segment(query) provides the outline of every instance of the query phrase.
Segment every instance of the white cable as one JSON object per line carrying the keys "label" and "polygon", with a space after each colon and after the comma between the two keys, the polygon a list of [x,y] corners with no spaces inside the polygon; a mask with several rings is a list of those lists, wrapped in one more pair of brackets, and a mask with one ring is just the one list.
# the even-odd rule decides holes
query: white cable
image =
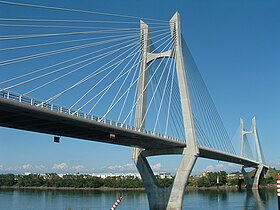
{"label": "white cable", "polygon": [[[117,35],[116,34],[109,36],[98,37],[88,38],[69,40],[65,41],[61,41],[55,42],[45,43],[30,45],[23,46],[13,47],[4,48],[0,49],[0,51],[14,50],[19,49],[29,48],[36,47],[46,46],[58,44],[62,44],[76,42],[92,40],[99,39],[111,38],[114,37],[114,38],[119,37],[126,37],[126,38],[130,37],[134,37],[139,36],[139,32],[135,33],[135,35],[131,35],[134,33],[127,34],[123,34]],[[163,31],[164,30],[160,30],[161,34],[154,36],[154,38],[160,36],[162,36],[164,34],[169,33],[169,31],[167,32],[162,33]],[[155,31],[151,33],[156,33],[159,31]]]}
{"label": "white cable", "polygon": [[0,3],[4,4],[8,4],[12,5],[30,7],[34,8],[47,9],[56,10],[73,12],[77,12],[91,14],[108,16],[112,16],[119,17],[137,19],[143,19],[155,21],[162,22],[170,22],[168,21],[161,20],[149,18],[143,18],[135,16],[124,15],[118,14],[108,13],[91,11],[87,10],[74,9],[66,8],[54,7],[41,5],[27,4],[14,2],[6,1],[0,1]]}
{"label": "white cable", "polygon": [[[117,44],[104,48],[100,49],[96,51],[85,54],[84,55],[73,58],[70,59],[62,62],[39,69],[32,72],[27,73],[23,75],[18,76],[4,81],[0,82],[0,86],[2,84],[16,80],[30,75],[43,71],[56,66],[69,62],[80,58],[94,54],[105,50],[111,49],[112,47],[116,47],[127,43],[131,41],[132,40],[130,40]],[[156,36],[155,37],[161,36],[165,34],[167,34],[167,32]],[[126,38],[130,38],[130,36],[127,36],[126,37]],[[160,41],[164,38],[162,38],[158,41]],[[131,36],[132,37],[134,37],[135,36]],[[115,41],[114,39],[113,41]]]}
{"label": "white cable", "polygon": [[[2,61],[0,62],[0,66],[10,65],[11,64],[25,61],[33,59],[35,59],[48,56],[57,54],[71,51],[76,50],[82,49],[86,48],[100,45],[105,44],[112,42],[112,40],[106,40],[102,41],[93,43],[80,45],[76,45],[71,47],[63,48],[58,50],[54,50],[46,52],[30,55],[18,58]],[[116,41],[124,39],[127,39],[127,37],[122,37],[124,38],[120,38],[113,40]]]}
{"label": "white cable", "polygon": [[171,88],[169,95],[169,102],[168,106],[167,113],[166,125],[164,134],[165,136],[167,134],[167,130],[169,123],[170,109],[171,103],[173,92],[173,87],[175,72],[175,61],[173,64],[173,70],[171,82],[171,86],[170,90]]}
{"label": "white cable", "polygon": [[[85,48],[99,45],[104,44],[106,44],[113,41],[111,40],[106,40],[102,41],[89,44],[79,45],[74,46],[61,49],[57,50],[54,50],[42,53],[35,54],[18,58],[11,59],[9,60],[5,60],[0,62],[0,66],[3,66],[12,64],[20,62],[23,62],[28,60],[35,59],[43,57],[57,54],[81,49]],[[113,40],[115,41],[129,38],[127,37],[123,37],[125,38],[120,38]]]}
{"label": "white cable", "polygon": [[[95,88],[109,75],[116,69],[118,65],[119,65],[134,53],[135,50],[132,50],[134,51],[130,53],[130,54],[120,61],[115,63],[112,65],[103,69],[103,71],[115,65],[117,65],[113,68],[102,78],[93,86],[76,101],[70,108],[72,108],[77,104],[86,96]],[[86,105],[92,101],[91,99],[90,101],[89,101],[79,108],[78,110],[80,110],[86,106]],[[101,69],[107,65],[103,65],[103,66],[98,69]],[[127,52],[126,50],[124,53],[121,54],[123,54]],[[133,48],[128,49],[130,50]],[[119,55],[117,58],[120,57]]]}
{"label": "white cable", "polygon": [[[107,89],[103,94],[94,105],[90,110],[89,112],[90,114],[93,110],[98,104],[102,99],[104,96],[112,86],[115,82],[118,77],[111,83],[110,84]],[[127,66],[132,60],[136,54],[135,53],[131,59],[130,60],[128,64],[127,62],[127,65],[123,68],[121,72],[123,72],[126,68]],[[113,68],[116,69],[121,63],[118,64],[118,65]]]}
{"label": "white cable", "polygon": [[[154,104],[153,102],[154,105],[155,113],[158,113],[157,100],[156,96],[154,99]],[[155,89],[154,86],[154,84],[153,84],[155,80],[158,80],[154,77],[151,83],[151,92],[153,93]],[[161,127],[159,124],[160,129],[159,127],[159,131],[161,131]],[[158,84],[158,81],[156,81],[156,84]]]}
{"label": "white cable", "polygon": [[165,97],[165,93],[167,85],[168,80],[169,82],[169,77],[171,69],[171,67],[173,63],[174,62],[170,62],[169,68],[165,83],[163,92],[162,96],[163,95],[160,102],[159,109],[158,113],[157,114],[155,123],[153,131],[155,132],[157,125],[158,121],[162,106],[163,101]]}
{"label": "white cable", "polygon": [[[92,98],[86,103],[81,107],[79,109],[75,110],[75,112],[71,114],[74,115],[78,112],[88,104],[100,95],[102,94],[110,88],[112,86],[107,86],[107,87],[103,89]],[[114,82],[114,83],[121,79],[124,75],[126,75],[128,71],[126,72],[121,75],[120,74],[117,76],[120,76],[116,78]],[[113,86],[113,83],[112,84]]]}
{"label": "white cable", "polygon": [[[137,89],[139,81],[139,79],[140,75],[137,79],[135,90],[135,92],[133,100],[133,104],[137,102],[134,101],[136,101],[137,95]],[[129,113],[124,122],[123,123],[124,125],[126,121],[128,116],[130,116],[129,119],[129,123],[127,124],[131,125],[132,118],[133,112],[129,112]],[[164,44],[165,44],[166,41],[162,43],[162,44],[152,51],[152,53],[156,51],[158,49]],[[157,40],[154,44],[155,44],[160,41],[162,40],[160,39],[161,40]],[[129,92],[130,90],[130,89],[134,83],[133,84],[129,86]],[[156,61],[154,60],[150,63],[152,64]],[[142,60],[140,62],[144,60],[142,58]],[[151,46],[152,44],[148,45]],[[145,72],[147,70],[146,68]],[[132,108],[131,109],[132,111]]]}
{"label": "white cable", "polygon": [[[147,114],[149,111],[149,109],[151,105],[157,90],[163,76],[166,69],[167,65],[168,62],[166,62],[164,66],[163,70],[160,77],[155,89],[154,94],[153,92],[152,97],[149,103],[144,116],[140,125],[139,128],[142,128],[142,126],[146,119]],[[157,68],[155,71],[157,71],[157,70],[161,65],[164,59],[162,59]],[[168,45],[171,44],[171,47],[174,41],[173,38]],[[162,49],[164,50],[167,48]],[[144,93],[143,91],[142,95]],[[148,84],[147,85],[148,87]]]}
{"label": "white cable", "polygon": [[[79,70],[84,68],[85,67],[90,65],[108,56],[113,54],[119,50],[115,50],[115,51],[110,52],[105,55],[107,56],[102,56],[102,57],[95,60],[92,59],[94,59],[97,57],[87,59],[86,61],[91,60],[94,60],[92,61],[90,62],[69,72],[67,72],[67,73],[55,78],[56,79],[54,79],[35,88],[23,94],[24,95],[26,95],[37,90],[50,84],[54,82],[71,74]],[[83,62],[85,62],[84,60]]]}
{"label": "white cable", "polygon": [[[108,109],[107,110],[107,112],[105,113],[101,119],[102,121],[109,113],[109,111],[108,110],[111,108],[119,94],[123,87],[123,86],[127,80],[127,79],[131,72],[133,68],[132,66],[129,70],[129,72],[126,77],[123,81],[121,85],[118,89],[118,90],[113,99]],[[136,62],[140,57],[141,53],[139,51],[137,59],[135,59],[134,63],[131,65],[134,66]],[[134,57],[131,59],[130,60],[123,69],[126,69],[127,67],[130,63]],[[140,45],[140,49],[141,49],[143,45],[144,44]]]}
{"label": "white cable", "polygon": [[[124,102],[122,106],[119,114],[117,120],[119,123],[120,119],[120,118],[124,109],[129,93],[131,89],[132,88],[128,88],[129,90],[126,95],[125,100],[124,98]],[[137,71],[137,70],[139,67],[141,58],[143,54],[143,52],[140,53],[139,61],[137,63],[137,60],[134,61],[138,64],[137,65],[134,72],[130,85],[131,85],[135,78]],[[134,68],[135,64],[135,62],[133,65]]]}
{"label": "white cable", "polygon": [[[125,119],[124,122],[125,123],[128,117],[131,113],[139,100],[139,97],[141,97],[143,94],[143,92],[141,94],[138,98],[136,102],[131,109],[129,113]],[[116,105],[116,103],[118,103],[119,100],[125,95],[128,90],[126,91],[124,92],[126,93],[124,93],[114,105],[112,108]],[[150,82],[152,80],[150,79],[147,83],[147,84],[143,91],[146,91],[145,90]],[[170,38],[168,39],[159,46],[158,48],[162,46],[161,45],[165,44],[165,42],[170,40],[172,38]],[[139,79],[143,73],[141,73],[137,79],[138,81]],[[153,75],[157,72],[155,71],[152,76],[151,78],[153,77]],[[154,60],[150,63],[152,64],[155,60]],[[132,85],[136,82],[135,80]],[[147,69],[146,67],[145,72]]]}
{"label": "white cable", "polygon": [[[102,81],[100,81],[96,84],[94,85],[96,86],[94,86],[89,90],[76,102],[71,106],[71,108],[77,104],[79,101],[80,103],[80,99],[81,100],[94,88]],[[162,38],[157,41],[160,41],[165,38],[168,36],[166,36]],[[162,43],[159,47],[162,47],[160,46],[166,42],[166,41]],[[99,68],[101,68],[105,67],[103,66],[101,67]],[[111,65],[110,67],[114,65],[116,64]],[[116,59],[115,57],[114,61]],[[134,67],[133,65],[132,69]]]}
{"label": "white cable", "polygon": [[[101,23],[118,24],[139,24],[139,21],[114,21],[96,20],[82,20],[64,19],[37,19],[19,18],[0,18],[0,21],[16,21],[33,22],[62,22],[79,23]],[[168,24],[169,26],[169,23],[161,23],[153,22],[150,24],[166,25]]]}
{"label": "white cable", "polygon": [[[95,76],[94,73],[96,72],[94,72],[92,73],[83,79],[79,81],[79,82],[75,84],[63,91],[50,98],[45,101],[47,103],[54,100],[55,99],[59,97],[73,88],[81,84],[94,76]],[[103,67],[107,65],[119,57],[123,54],[127,52],[125,50],[125,52],[116,57],[108,62],[98,69],[98,70],[103,68]],[[100,72],[98,74],[110,67],[112,66],[110,66],[108,67],[105,69],[104,69]]]}
{"label": "white cable", "polygon": [[[140,29],[137,30],[136,27],[134,30],[124,29],[106,30],[92,31],[88,31],[70,32],[59,33],[45,34],[38,34],[18,35],[0,36],[0,41],[7,40],[23,39],[32,38],[39,38],[46,37],[59,36],[70,35],[74,35],[81,34],[79,35],[96,34],[108,33],[111,32],[115,34],[118,33],[130,32],[133,33],[138,31],[138,33]],[[160,29],[162,30],[158,30],[150,32],[151,33],[158,33],[160,32],[170,30],[168,29]]]}
{"label": "white cable", "polygon": [[113,35],[109,36],[99,37],[88,38],[78,39],[63,41],[53,42],[37,44],[21,46],[5,48],[0,49],[0,51],[14,50],[19,49],[29,48],[36,47],[46,46],[53,45],[69,43],[84,41],[100,39],[112,38],[121,37],[134,37],[139,36],[139,33],[135,33],[135,35],[127,34]]}
{"label": "white cable", "polygon": [[[132,106],[135,102],[136,104],[137,97],[138,91],[137,93],[137,88],[139,85],[139,77],[138,77],[135,88],[133,100]],[[131,125],[132,118],[133,116],[133,112],[130,113],[129,121],[129,125]],[[129,92],[131,87],[132,87],[131,85],[133,84],[130,84],[129,90]],[[138,63],[137,69],[139,68],[139,64]],[[143,51],[141,55],[143,57]],[[141,63],[143,59],[140,61]],[[156,60],[152,61],[152,64],[154,61]],[[123,125],[125,122],[124,120]]]}
{"label": "white cable", "polygon": [[[44,74],[30,79],[5,88],[2,90],[6,90],[11,89],[24,84],[37,80],[50,75],[61,71],[68,68],[72,67],[85,62],[93,59],[100,56],[100,55],[91,58],[69,65],[65,67],[60,68],[50,72]],[[101,59],[109,55],[110,55],[116,51],[111,51],[113,52],[108,52],[104,54],[101,54],[102,58],[101,56]],[[39,88],[37,87],[34,89],[23,94],[25,95],[34,91],[40,88],[42,86],[39,86]],[[50,83],[48,82],[46,83],[44,83],[43,86],[44,86]],[[74,69],[73,71],[75,71]],[[63,74],[62,76],[64,76]]]}
{"label": "white cable", "polygon": [[[88,59],[78,62],[74,64],[69,65],[65,67],[60,68],[51,72],[46,73],[42,75],[36,77],[16,84],[5,88],[2,90],[5,90],[13,88],[27,83],[41,78],[49,75],[60,71],[65,69],[76,65],[82,63],[91,59],[93,59],[91,58],[89,59]],[[112,51],[114,53],[129,46],[133,45],[139,42],[134,42],[132,43],[127,45],[120,48],[116,50]],[[108,53],[103,53],[105,54],[101,54],[102,57],[104,55],[106,57]],[[96,51],[91,53],[89,54],[92,54],[98,52]],[[109,52],[109,55],[113,53]],[[99,55],[100,56],[93,57],[95,58],[101,56]],[[101,51],[105,49],[100,49],[102,50],[98,50]],[[131,41],[130,39],[129,41]],[[123,44],[122,42],[121,44]]]}
{"label": "white cable", "polygon": [[[38,34],[18,35],[0,36],[0,41],[7,40],[23,39],[32,38],[40,38],[45,37],[60,36],[71,35],[75,35],[79,34],[80,35],[95,34],[99,34],[112,32],[116,33],[116,32],[120,33],[121,32],[132,32],[139,31],[139,28],[137,31],[136,29],[132,30],[127,30],[123,29],[119,30],[120,29],[117,29],[113,30],[107,30],[91,31],[87,31],[69,32],[58,33],[44,34]],[[166,28],[165,30],[167,30]]]}
{"label": "white cable", "polygon": [[[0,26],[5,27],[18,27],[41,28],[60,28],[77,29],[91,29],[114,30],[137,30],[138,32],[139,28],[140,27],[130,28],[120,28],[108,27],[90,26],[83,26],[59,25],[44,25],[26,24],[6,24],[0,23]],[[170,27],[168,26],[155,26],[151,28],[165,28]],[[150,28],[152,27],[148,27]]]}
{"label": "white cable", "polygon": [[[65,63],[84,57],[101,52],[105,50],[111,49],[111,48],[119,46],[125,44],[129,42],[131,42],[131,40],[130,40],[114,45],[112,45],[108,47],[100,49],[96,51],[91,52],[77,57],[75,57],[65,61],[57,63],[58,64],[51,65],[37,70],[27,73],[23,75],[18,76],[14,78],[13,78],[0,82],[0,85],[5,83],[13,81],[27,76],[40,72]],[[100,56],[107,54],[108,53],[104,53]],[[72,66],[70,65],[65,68]],[[120,48],[121,49],[124,47]]]}
{"label": "white cable", "polygon": [[[134,104],[133,102],[132,107],[130,111],[123,122],[124,125],[126,121],[129,116],[130,116],[129,124],[131,124],[133,110],[135,106],[139,99],[136,102],[137,92],[137,87],[139,82],[139,78],[143,75],[143,71],[134,82],[130,85],[128,90],[130,90],[130,89],[135,83],[136,82],[137,82],[136,89],[134,97]],[[161,48],[161,46],[165,44],[165,43],[171,39],[171,36],[170,38],[163,42],[155,49],[150,53],[152,53],[156,51],[156,50]],[[152,62],[151,60],[150,66],[151,65],[155,62],[155,58]],[[160,41],[161,41],[161,39],[154,42],[156,43]],[[145,71],[148,70],[148,66],[145,70]],[[142,62],[143,61],[143,57],[142,60],[139,62]],[[122,95],[121,97],[123,97]]]}

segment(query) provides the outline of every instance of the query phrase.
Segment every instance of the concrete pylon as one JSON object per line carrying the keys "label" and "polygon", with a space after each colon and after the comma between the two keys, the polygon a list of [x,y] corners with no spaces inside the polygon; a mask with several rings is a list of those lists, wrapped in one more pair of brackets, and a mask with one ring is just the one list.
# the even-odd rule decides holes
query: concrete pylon
{"label": "concrete pylon", "polygon": [[172,34],[175,38],[175,55],[178,83],[180,95],[181,104],[184,127],[184,129],[187,141],[186,142],[186,147],[183,152],[183,157],[179,167],[177,171],[176,175],[171,192],[167,208],[169,210],[178,210],[182,209],[183,198],[187,182],[197,158],[199,151],[196,141],[195,130],[190,97],[185,68],[183,56],[181,35],[180,20],[180,16],[177,11],[170,21],[171,31]]}
{"label": "concrete pylon", "polygon": [[170,25],[171,35],[174,39],[174,48],[165,52],[159,53],[151,53],[149,47],[149,29],[147,24],[142,21],[140,22],[141,40],[143,46],[142,57],[142,62],[140,72],[140,77],[138,87],[138,99],[136,107],[135,126],[140,131],[145,128],[146,99],[147,93],[148,63],[153,60],[165,57],[168,57],[176,60],[176,67],[181,104],[184,127],[186,142],[186,147],[182,150],[173,148],[162,151],[156,151],[153,155],[172,154],[177,154],[179,153],[183,155],[181,162],[177,171],[173,185],[168,188],[164,188],[160,187],[152,170],[146,158],[150,153],[150,155],[154,153],[137,148],[133,148],[132,157],[141,176],[147,193],[150,209],[151,210],[181,210],[182,208],[183,198],[187,182],[197,158],[199,151],[198,147],[196,143],[196,138],[189,91],[183,57],[182,48],[180,24],[180,16],[178,12],[176,12],[170,21]]}
{"label": "concrete pylon", "polygon": [[[148,162],[146,158],[142,153],[144,149],[136,148],[132,148],[132,158],[140,174],[148,196],[149,206],[151,210],[162,210],[166,209],[168,197],[169,197],[169,189],[165,189],[161,188]],[[149,30],[148,25],[142,21],[140,21],[140,37],[142,46],[142,60],[139,74],[138,93],[137,92],[138,100],[136,105],[135,126],[139,131],[145,128],[145,121],[147,90],[146,85],[147,87],[148,75],[148,57],[150,53],[150,49],[149,45],[150,41]]]}
{"label": "concrete pylon", "polygon": [[246,131],[244,128],[244,123],[243,119],[240,119],[241,133],[241,156],[245,157],[244,156],[244,136],[247,135],[253,135],[257,151],[258,160],[259,164],[257,168],[256,167],[256,172],[254,178],[252,179],[250,178],[245,170],[245,167],[243,166],[241,167],[241,171],[244,177],[247,187],[247,189],[258,189],[259,187],[259,182],[262,175],[263,177],[264,173],[264,162],[263,155],[261,147],[257,130],[256,125],[256,119],[257,118],[253,117],[252,122],[252,130],[250,131]]}

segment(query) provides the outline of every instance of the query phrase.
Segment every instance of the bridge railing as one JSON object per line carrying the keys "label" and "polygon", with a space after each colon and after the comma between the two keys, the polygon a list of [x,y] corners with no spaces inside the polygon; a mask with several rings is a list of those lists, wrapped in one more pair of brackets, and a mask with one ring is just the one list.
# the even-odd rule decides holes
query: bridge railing
{"label": "bridge railing", "polygon": [[4,90],[0,90],[0,98],[2,98],[19,102],[25,104],[38,107],[56,112],[61,113],[67,114],[73,116],[90,120],[100,123],[104,123],[105,124],[123,128],[130,130],[141,132],[149,135],[153,135],[159,137],[173,141],[181,142],[185,142],[184,141],[178,138],[167,135],[164,135],[160,133],[147,130],[143,129],[138,129],[134,126],[126,124],[103,118],[87,113],[58,105],[50,103],[47,103],[43,101],[29,96],[23,95],[10,91]]}

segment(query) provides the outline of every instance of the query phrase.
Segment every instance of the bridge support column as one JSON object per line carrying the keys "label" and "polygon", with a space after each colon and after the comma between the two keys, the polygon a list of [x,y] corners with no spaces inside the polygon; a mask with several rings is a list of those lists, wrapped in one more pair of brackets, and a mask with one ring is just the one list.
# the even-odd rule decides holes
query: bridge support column
{"label": "bridge support column", "polygon": [[260,164],[258,167],[253,180],[252,189],[257,189],[259,188],[260,178],[264,175],[263,171],[264,173],[264,169],[263,164]]}
{"label": "bridge support column", "polygon": [[142,152],[136,153],[140,150],[133,150],[133,159],[140,174],[145,187],[148,199],[150,210],[181,210],[182,208],[183,200],[187,182],[192,170],[197,158],[196,156],[188,154],[188,153],[184,151],[183,158],[177,171],[173,185],[167,188],[164,188],[160,186],[146,158]]}
{"label": "bridge support column", "polygon": [[257,156],[259,163],[258,167],[255,169],[257,169],[255,174],[253,178],[249,177],[247,173],[244,168],[246,167],[242,166],[241,171],[244,177],[247,187],[247,189],[258,189],[261,176],[264,176],[265,172],[264,167],[264,161],[260,143],[256,126],[256,120],[255,116],[252,120],[252,131],[245,131],[244,127],[244,123],[243,119],[240,119],[241,131],[241,156],[244,156],[244,144],[245,144],[244,140],[244,136],[250,134],[254,136],[254,140],[256,145],[257,151]]}
{"label": "bridge support column", "polygon": [[147,194],[150,210],[166,210],[167,205],[169,196],[170,194],[171,187],[167,188],[161,188],[159,184],[147,160],[141,153],[141,152],[137,154],[139,150],[134,150],[133,153],[133,159],[140,174]]}
{"label": "bridge support column", "polygon": [[177,171],[175,179],[172,188],[167,207],[166,209],[169,210],[181,210],[182,208],[184,195],[188,179],[190,175],[197,158],[197,156],[186,154],[184,154],[178,170]]}
{"label": "bridge support column", "polygon": [[246,184],[246,188],[248,189],[252,189],[252,181],[251,176],[250,178],[247,172],[246,173],[244,166],[242,166],[241,169],[242,175],[243,173],[244,180]]}
{"label": "bridge support column", "polygon": [[249,189],[258,189],[259,187],[260,179],[263,175],[264,177],[264,172],[265,172],[263,164],[260,164],[256,170],[255,174],[252,178],[250,177],[249,176],[247,172],[245,171],[244,166],[242,166],[241,171],[244,177],[244,180],[246,184],[246,188]]}
{"label": "bridge support column", "polygon": [[199,152],[196,140],[196,136],[193,117],[191,102],[188,85],[187,78],[183,56],[182,44],[181,35],[180,20],[180,16],[177,11],[174,16],[171,18],[170,23],[171,32],[173,37],[176,37],[174,49],[175,53],[176,66],[178,82],[182,112],[185,133],[187,141],[186,142],[186,147],[183,153],[183,158],[181,162],[175,178],[168,203],[167,210],[182,210],[183,198],[187,182],[194,165],[199,154]]}

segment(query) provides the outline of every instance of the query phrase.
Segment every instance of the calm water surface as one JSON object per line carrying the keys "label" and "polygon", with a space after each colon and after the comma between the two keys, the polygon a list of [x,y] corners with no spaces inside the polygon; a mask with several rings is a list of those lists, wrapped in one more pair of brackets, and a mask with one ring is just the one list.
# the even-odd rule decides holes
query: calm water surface
{"label": "calm water surface", "polygon": [[[106,192],[84,191],[42,190],[0,190],[0,209],[3,210],[94,210],[109,210],[120,194],[120,192]],[[192,210],[223,210],[227,209],[240,210],[277,210],[277,198],[275,190],[263,190],[251,192],[243,191],[207,191],[189,192],[185,194],[183,210],[191,209]],[[116,210],[149,210],[147,198],[145,192],[125,192],[125,197]]]}

